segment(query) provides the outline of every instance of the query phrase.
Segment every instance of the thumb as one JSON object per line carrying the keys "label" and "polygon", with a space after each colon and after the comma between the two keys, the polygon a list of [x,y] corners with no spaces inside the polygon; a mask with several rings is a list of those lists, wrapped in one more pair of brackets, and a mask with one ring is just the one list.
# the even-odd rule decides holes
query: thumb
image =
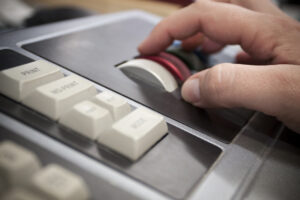
{"label": "thumb", "polygon": [[300,85],[300,67],[295,65],[253,66],[249,65],[229,64],[225,63],[200,72],[189,78],[184,84],[182,88],[182,95],[185,100],[199,107],[224,107],[228,108],[237,107],[242,107],[259,111],[280,118],[286,118],[290,113],[299,111],[295,114],[299,115],[300,112],[298,102],[300,102],[300,91],[298,88],[297,84]]}

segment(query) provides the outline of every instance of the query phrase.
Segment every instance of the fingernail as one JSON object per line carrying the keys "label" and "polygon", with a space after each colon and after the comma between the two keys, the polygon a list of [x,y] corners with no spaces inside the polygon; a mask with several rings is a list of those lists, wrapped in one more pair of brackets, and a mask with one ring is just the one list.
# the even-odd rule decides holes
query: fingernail
{"label": "fingernail", "polygon": [[200,94],[199,79],[197,78],[193,78],[195,79],[188,80],[185,82],[182,88],[182,97],[187,101],[191,103],[195,103],[199,101],[200,99]]}

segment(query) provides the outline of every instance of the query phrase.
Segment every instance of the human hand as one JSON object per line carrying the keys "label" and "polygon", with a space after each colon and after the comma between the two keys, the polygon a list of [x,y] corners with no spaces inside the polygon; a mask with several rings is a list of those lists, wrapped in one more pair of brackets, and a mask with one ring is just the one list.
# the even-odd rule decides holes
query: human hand
{"label": "human hand", "polygon": [[242,63],[266,63],[260,66],[223,63],[193,75],[185,82],[182,88],[182,95],[185,100],[198,107],[243,107],[263,112],[276,117],[292,129],[300,133],[300,24],[283,13],[268,0],[259,1],[255,0],[244,1],[234,0],[217,0],[199,0],[194,3],[161,21],[154,29],[149,36],[139,47],[140,54],[154,54],[164,50],[176,39],[183,40],[183,45],[192,48],[201,43],[203,51],[212,52],[219,50],[226,44],[239,44],[244,51],[237,56],[237,60]]}

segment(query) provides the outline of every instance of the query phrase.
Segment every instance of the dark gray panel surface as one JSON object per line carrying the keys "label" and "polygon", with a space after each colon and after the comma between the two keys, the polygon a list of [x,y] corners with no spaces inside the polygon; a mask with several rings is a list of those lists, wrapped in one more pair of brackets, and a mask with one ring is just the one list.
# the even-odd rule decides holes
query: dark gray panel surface
{"label": "dark gray panel surface", "polygon": [[300,200],[300,189],[299,191],[300,183],[300,135],[291,131],[286,129],[278,140],[268,156],[264,162],[262,167],[253,179],[253,181],[245,195],[244,199],[251,200],[268,200],[266,199],[275,200],[281,200],[285,199],[292,200]]}
{"label": "dark gray panel surface", "polygon": [[0,70],[3,70],[20,65],[28,63],[33,61],[33,60],[14,51],[7,49],[3,49],[5,50],[0,50]]}
{"label": "dark gray panel surface", "polygon": [[90,140],[79,135],[72,131],[61,126],[55,122],[37,113],[26,107],[0,95],[0,112],[3,112],[58,140],[71,147],[82,152],[91,157],[115,169],[168,195],[178,199],[183,199],[193,187],[205,174],[221,153],[221,149],[179,129],[169,124],[168,123],[169,130],[168,134],[137,161],[133,162],[106,148],[101,146]]}
{"label": "dark gray panel surface", "polygon": [[139,43],[143,40],[153,27],[153,24],[141,19],[136,18],[132,18],[104,25],[98,27],[45,40],[23,46],[23,48],[64,67],[76,73],[100,84],[119,93],[143,104],[148,107],[188,126],[218,138],[224,142],[230,142],[249,118],[253,112],[239,109],[233,110],[206,110],[198,109],[183,101],[181,98],[179,89],[172,93],[165,92],[146,85],[139,85],[129,79],[120,71],[113,66],[126,60],[131,59],[138,54],[136,49]]}

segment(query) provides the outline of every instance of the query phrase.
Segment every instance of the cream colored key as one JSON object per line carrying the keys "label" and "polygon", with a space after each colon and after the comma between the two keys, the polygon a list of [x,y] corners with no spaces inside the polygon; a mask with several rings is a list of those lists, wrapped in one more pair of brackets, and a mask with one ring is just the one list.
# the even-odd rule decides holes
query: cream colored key
{"label": "cream colored key", "polygon": [[93,100],[95,103],[109,110],[113,116],[114,120],[118,120],[126,115],[131,112],[131,108],[126,99],[120,96],[107,91],[104,91],[96,96]]}
{"label": "cream colored key", "polygon": [[159,64],[153,61],[147,59],[143,59],[139,58],[140,59],[134,59],[122,64],[117,67],[119,69],[129,77],[133,79],[134,80],[142,81],[165,90],[168,92],[172,92],[178,88],[178,84],[173,76],[169,71]]}
{"label": "cream colored key", "polygon": [[61,117],[59,121],[62,124],[91,139],[94,140],[101,134],[108,129],[111,128],[112,122],[113,122],[112,117],[110,113],[107,109],[103,108],[92,102],[88,101],[84,101],[75,105],[70,111],[63,115]]}
{"label": "cream colored key", "polygon": [[97,91],[92,82],[89,81],[76,75],[71,75],[64,78],[47,84],[39,87],[34,90],[29,96],[24,99],[24,104],[49,117],[52,119],[57,120],[60,116],[71,108],[75,104],[81,101],[88,99],[97,94]]}
{"label": "cream colored key", "polygon": [[131,159],[136,160],[161,138],[166,134],[168,130],[166,122],[162,116],[147,109],[142,108],[138,108],[120,120],[115,123],[110,130],[99,136],[98,142],[110,148]]}
{"label": "cream colored key", "polygon": [[24,148],[12,142],[8,141],[4,141],[0,143],[0,176],[3,177],[5,182],[10,186],[21,186],[25,185],[30,178],[34,173],[40,169],[40,163],[36,155]]}
{"label": "cream colored key", "polygon": [[12,190],[7,194],[3,197],[3,200],[45,200],[45,199],[37,195],[33,192],[32,191],[21,188],[16,188]]}
{"label": "cream colored key", "polygon": [[89,191],[85,183],[82,178],[75,174],[65,169],[60,166],[53,164],[51,164],[35,174],[31,180],[31,184],[33,188],[36,192],[44,197],[44,198],[54,200],[85,200],[89,199]]}
{"label": "cream colored key", "polygon": [[27,64],[4,70],[0,72],[0,92],[9,97],[17,101],[21,101],[37,87],[50,82],[61,78],[64,76],[60,69],[55,65],[51,63],[42,60],[38,60]]}

